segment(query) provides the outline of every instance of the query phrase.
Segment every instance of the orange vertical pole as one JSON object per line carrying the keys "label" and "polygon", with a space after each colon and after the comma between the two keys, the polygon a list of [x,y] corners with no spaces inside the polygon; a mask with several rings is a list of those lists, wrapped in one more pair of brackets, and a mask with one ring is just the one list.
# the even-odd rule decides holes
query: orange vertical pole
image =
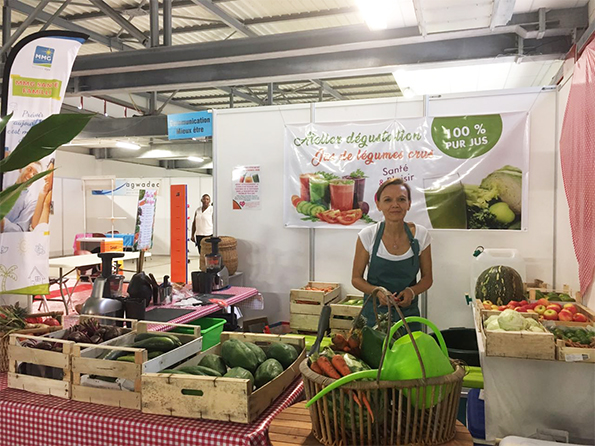
{"label": "orange vertical pole", "polygon": [[170,236],[171,278],[171,282],[184,283],[188,282],[187,272],[188,268],[187,263],[188,259],[187,242],[187,185],[172,185],[170,190],[171,198]]}

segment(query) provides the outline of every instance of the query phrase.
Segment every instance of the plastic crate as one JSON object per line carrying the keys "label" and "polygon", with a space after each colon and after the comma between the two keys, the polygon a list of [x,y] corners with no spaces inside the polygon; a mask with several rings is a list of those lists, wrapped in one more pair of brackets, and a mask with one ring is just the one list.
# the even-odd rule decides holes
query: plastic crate
{"label": "plastic crate", "polygon": [[[210,318],[204,317],[184,324],[189,325],[200,326],[201,330],[201,336],[203,337],[202,352],[212,347],[220,342],[220,335],[227,320],[218,318]],[[178,328],[171,331],[173,332],[187,334],[192,334],[192,330],[185,328]]]}

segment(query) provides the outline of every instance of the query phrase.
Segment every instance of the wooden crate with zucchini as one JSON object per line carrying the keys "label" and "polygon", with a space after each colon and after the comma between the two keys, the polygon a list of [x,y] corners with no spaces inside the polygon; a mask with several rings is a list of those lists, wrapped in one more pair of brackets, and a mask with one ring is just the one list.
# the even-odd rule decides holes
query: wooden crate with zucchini
{"label": "wooden crate with zucchini", "polygon": [[139,321],[134,331],[101,345],[77,344],[73,347],[72,362],[72,399],[80,401],[141,410],[141,375],[145,372],[156,372],[182,361],[200,352],[202,348],[202,339],[199,326],[165,323],[158,324],[195,330],[193,335],[149,331],[148,326],[156,322]]}
{"label": "wooden crate with zucchini", "polygon": [[318,327],[318,321],[320,317],[322,306],[338,300],[340,298],[341,290],[340,284],[336,283],[318,282],[309,282],[305,287],[298,289],[292,289],[290,292],[290,327],[292,330],[316,332]]}
{"label": "wooden crate with zucchini", "polygon": [[[98,320],[90,316],[80,316],[78,323],[67,329],[62,329],[62,325],[50,328],[59,330],[37,336],[15,334],[10,338],[8,387],[24,390],[36,393],[47,394],[67,398],[71,398],[71,356],[74,344],[78,342],[85,342],[98,344],[111,340],[129,332],[131,328],[123,328],[112,325],[101,325]],[[136,321],[118,318],[103,317],[101,322],[125,322],[132,326]],[[61,324],[62,317],[60,314],[57,318]]]}
{"label": "wooden crate with zucchini", "polygon": [[142,377],[142,409],[144,413],[244,423],[251,423],[276,400],[283,391],[289,387],[299,374],[299,365],[305,358],[305,341],[303,337],[292,335],[285,336],[260,334],[223,332],[220,338],[221,342],[171,370],[163,370],[159,373],[144,373]]}
{"label": "wooden crate with zucchini", "polygon": [[340,302],[330,304],[331,310],[329,325],[332,334],[340,333],[344,334],[352,328],[354,318],[358,316],[364,302],[364,295],[354,295],[348,294],[344,300]]}

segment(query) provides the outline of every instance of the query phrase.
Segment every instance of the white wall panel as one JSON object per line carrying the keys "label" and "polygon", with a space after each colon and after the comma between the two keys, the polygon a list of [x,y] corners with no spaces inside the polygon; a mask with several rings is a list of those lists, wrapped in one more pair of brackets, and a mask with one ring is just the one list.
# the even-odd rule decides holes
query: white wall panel
{"label": "white wall panel", "polygon": [[[217,223],[218,233],[238,238],[239,269],[244,272],[246,285],[253,286],[263,293],[269,322],[289,319],[289,289],[303,285],[308,280],[309,237],[306,229],[284,229],[282,212],[284,125],[309,122],[310,106],[289,106],[217,111],[215,122],[216,177]],[[429,115],[456,115],[522,111],[529,111],[531,119],[531,146],[528,232],[486,231],[465,232],[451,231],[432,231],[435,284],[428,293],[430,318],[442,328],[472,325],[471,313],[464,300],[464,294],[468,291],[472,254],[476,246],[519,249],[526,260],[528,277],[551,282],[553,278],[553,255],[555,136],[555,92],[536,93],[532,90],[506,95],[497,94],[468,97],[441,98],[430,101]],[[340,282],[348,293],[354,291],[350,284],[352,262],[357,230],[328,230],[316,231],[316,280]],[[317,122],[359,121],[423,116],[423,103],[419,101],[400,101],[390,100],[341,102],[317,105],[315,116]],[[262,209],[255,211],[233,211],[231,204],[231,171],[235,165],[261,164]]]}

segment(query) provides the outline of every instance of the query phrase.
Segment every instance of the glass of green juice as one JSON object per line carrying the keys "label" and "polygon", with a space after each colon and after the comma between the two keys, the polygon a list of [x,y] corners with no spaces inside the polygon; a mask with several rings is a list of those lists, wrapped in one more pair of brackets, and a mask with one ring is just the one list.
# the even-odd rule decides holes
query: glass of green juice
{"label": "glass of green juice", "polygon": [[428,178],[424,179],[424,192],[428,215],[433,228],[436,229],[467,229],[466,200],[465,192],[458,173],[452,173],[440,177]]}
{"label": "glass of green juice", "polygon": [[329,181],[323,177],[319,175],[310,178],[309,184],[310,190],[310,202],[324,206],[329,209],[330,203],[330,196]]}

